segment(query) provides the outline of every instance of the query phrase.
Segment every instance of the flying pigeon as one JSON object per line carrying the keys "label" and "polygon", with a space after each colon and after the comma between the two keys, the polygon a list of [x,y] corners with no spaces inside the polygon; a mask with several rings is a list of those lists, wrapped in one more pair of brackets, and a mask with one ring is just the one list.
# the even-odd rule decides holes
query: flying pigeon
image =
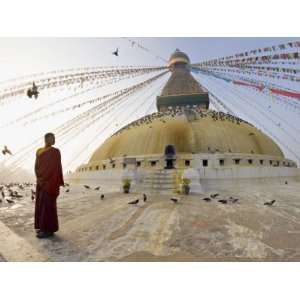
{"label": "flying pigeon", "polygon": [[8,154],[12,155],[12,152],[6,147],[8,146],[4,146],[3,150],[2,151],[3,156],[4,155]]}
{"label": "flying pigeon", "polygon": [[27,90],[27,95],[29,98],[33,98],[31,97],[34,96],[36,100],[38,97],[39,92],[37,87],[35,83],[36,82],[33,82],[32,87]]}
{"label": "flying pigeon", "polygon": [[112,54],[116,56],[119,56],[118,51],[118,47]]}

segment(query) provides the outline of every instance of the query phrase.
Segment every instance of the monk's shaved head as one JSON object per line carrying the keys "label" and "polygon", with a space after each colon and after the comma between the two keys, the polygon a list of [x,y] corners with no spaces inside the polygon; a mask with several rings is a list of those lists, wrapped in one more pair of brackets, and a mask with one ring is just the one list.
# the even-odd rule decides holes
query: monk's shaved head
{"label": "monk's shaved head", "polygon": [[51,146],[55,144],[55,135],[52,133],[46,133],[44,137],[46,146]]}

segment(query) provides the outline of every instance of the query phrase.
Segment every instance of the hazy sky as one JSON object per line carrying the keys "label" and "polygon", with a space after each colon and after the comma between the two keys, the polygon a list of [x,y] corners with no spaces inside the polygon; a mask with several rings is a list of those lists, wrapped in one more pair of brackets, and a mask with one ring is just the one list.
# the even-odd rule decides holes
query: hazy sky
{"label": "hazy sky", "polygon": [[[52,70],[86,66],[109,65],[149,65],[160,65],[162,62],[146,52],[134,47],[125,39],[117,38],[0,38],[0,80],[16,77],[20,75]],[[281,43],[298,39],[296,38],[222,38],[133,38],[135,40],[151,50],[167,59],[176,48],[188,53],[192,62],[197,62],[203,60],[232,54],[238,52]],[[120,57],[111,56],[111,53],[116,47],[120,47]]]}
{"label": "hazy sky", "polygon": [[[163,65],[162,61],[155,57],[159,55],[167,59],[177,47],[188,54],[192,62],[199,62],[207,59],[219,57],[262,47],[275,45],[298,39],[300,38],[222,38],[132,38],[151,51],[149,53],[129,44],[128,39],[118,38],[0,38],[0,81],[22,76],[28,74],[80,67],[140,65],[144,66]],[[120,107],[112,126],[95,138],[95,132],[103,127],[103,125],[112,115],[105,118],[91,130],[83,134],[63,149],[63,161],[66,162],[88,143],[89,145],[73,163],[71,168],[75,167],[80,163],[87,160],[92,152],[103,140],[120,127],[146,113],[155,111],[155,97],[168,77],[167,76],[161,80],[135,99],[131,99],[124,107]],[[29,126],[15,126],[0,129],[1,140],[0,147],[7,143],[13,150],[17,150],[31,141],[82,111],[80,110],[59,115]],[[23,96],[5,105],[0,106],[0,126],[45,104],[50,103],[70,93],[70,91],[61,91],[61,93],[49,94],[45,91],[37,101],[29,101]],[[80,98],[80,97],[58,107],[49,108],[49,112],[75,103],[87,100],[87,96]],[[89,97],[105,94],[106,89],[100,89],[94,93],[90,93]],[[153,94],[143,107],[138,102]],[[119,57],[115,57],[110,53],[119,47]],[[27,169],[32,169],[32,162],[30,159],[25,165]],[[124,84],[116,85],[114,89],[124,87]],[[134,81],[128,81],[125,85],[133,84]],[[222,87],[213,86],[215,91]],[[0,162],[6,159],[1,157]],[[260,122],[265,122],[262,118]],[[87,141],[91,141],[90,145]]]}

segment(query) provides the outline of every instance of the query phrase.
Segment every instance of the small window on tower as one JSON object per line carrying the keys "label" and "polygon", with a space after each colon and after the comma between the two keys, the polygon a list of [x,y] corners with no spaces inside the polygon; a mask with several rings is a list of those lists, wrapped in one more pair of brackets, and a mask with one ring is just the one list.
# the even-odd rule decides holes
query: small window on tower
{"label": "small window on tower", "polygon": [[97,164],[96,169],[97,170],[99,170],[99,166]]}
{"label": "small window on tower", "polygon": [[185,166],[190,166],[190,160],[185,160]]}
{"label": "small window on tower", "polygon": [[260,160],[260,164],[263,165],[264,161],[262,160]]}
{"label": "small window on tower", "polygon": [[137,161],[137,164],[136,162],[137,167],[140,167],[141,165],[141,161]]}
{"label": "small window on tower", "polygon": [[155,166],[156,165],[156,161],[152,161],[150,162],[151,166]]}
{"label": "small window on tower", "polygon": [[207,167],[208,165],[208,160],[204,159],[202,162],[203,167]]}
{"label": "small window on tower", "polygon": [[224,159],[220,159],[219,162],[219,163],[222,167],[224,164]]}
{"label": "small window on tower", "polygon": [[248,159],[248,163],[251,164],[253,163],[253,160],[252,159]]}
{"label": "small window on tower", "polygon": [[271,160],[269,162],[271,166],[273,163],[273,161]]}
{"label": "small window on tower", "polygon": [[115,163],[113,163],[112,166],[112,168],[115,168]]}
{"label": "small window on tower", "polygon": [[106,169],[106,165],[105,165],[102,166],[104,171]]}
{"label": "small window on tower", "polygon": [[236,165],[240,164],[240,159],[234,159],[234,161]]}

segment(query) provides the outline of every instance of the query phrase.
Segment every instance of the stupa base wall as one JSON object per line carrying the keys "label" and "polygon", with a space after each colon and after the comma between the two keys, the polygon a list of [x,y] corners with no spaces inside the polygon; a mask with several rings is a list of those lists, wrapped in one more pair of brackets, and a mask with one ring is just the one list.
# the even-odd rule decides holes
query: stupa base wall
{"label": "stupa base wall", "polygon": [[209,191],[227,190],[246,187],[250,187],[254,185],[272,185],[285,184],[291,182],[300,182],[300,169],[296,168],[282,167],[242,167],[205,168],[196,169],[190,168],[186,169],[160,170],[147,170],[143,169],[135,170],[108,170],[69,174],[65,180],[74,184],[87,184],[93,186],[102,185],[108,187],[110,191],[118,191],[122,190],[122,178],[131,178],[131,191],[135,192],[162,193],[176,193],[180,188],[180,178],[189,178],[191,181],[191,193],[196,194],[200,194]]}
{"label": "stupa base wall", "polygon": [[82,173],[77,173],[67,174],[65,177],[65,182],[67,182],[71,184],[80,184],[84,185],[85,184],[93,186],[99,186],[103,185],[108,188],[109,188],[110,191],[119,191],[121,186],[122,180],[123,171],[121,170],[108,170],[106,171],[93,171]]}

